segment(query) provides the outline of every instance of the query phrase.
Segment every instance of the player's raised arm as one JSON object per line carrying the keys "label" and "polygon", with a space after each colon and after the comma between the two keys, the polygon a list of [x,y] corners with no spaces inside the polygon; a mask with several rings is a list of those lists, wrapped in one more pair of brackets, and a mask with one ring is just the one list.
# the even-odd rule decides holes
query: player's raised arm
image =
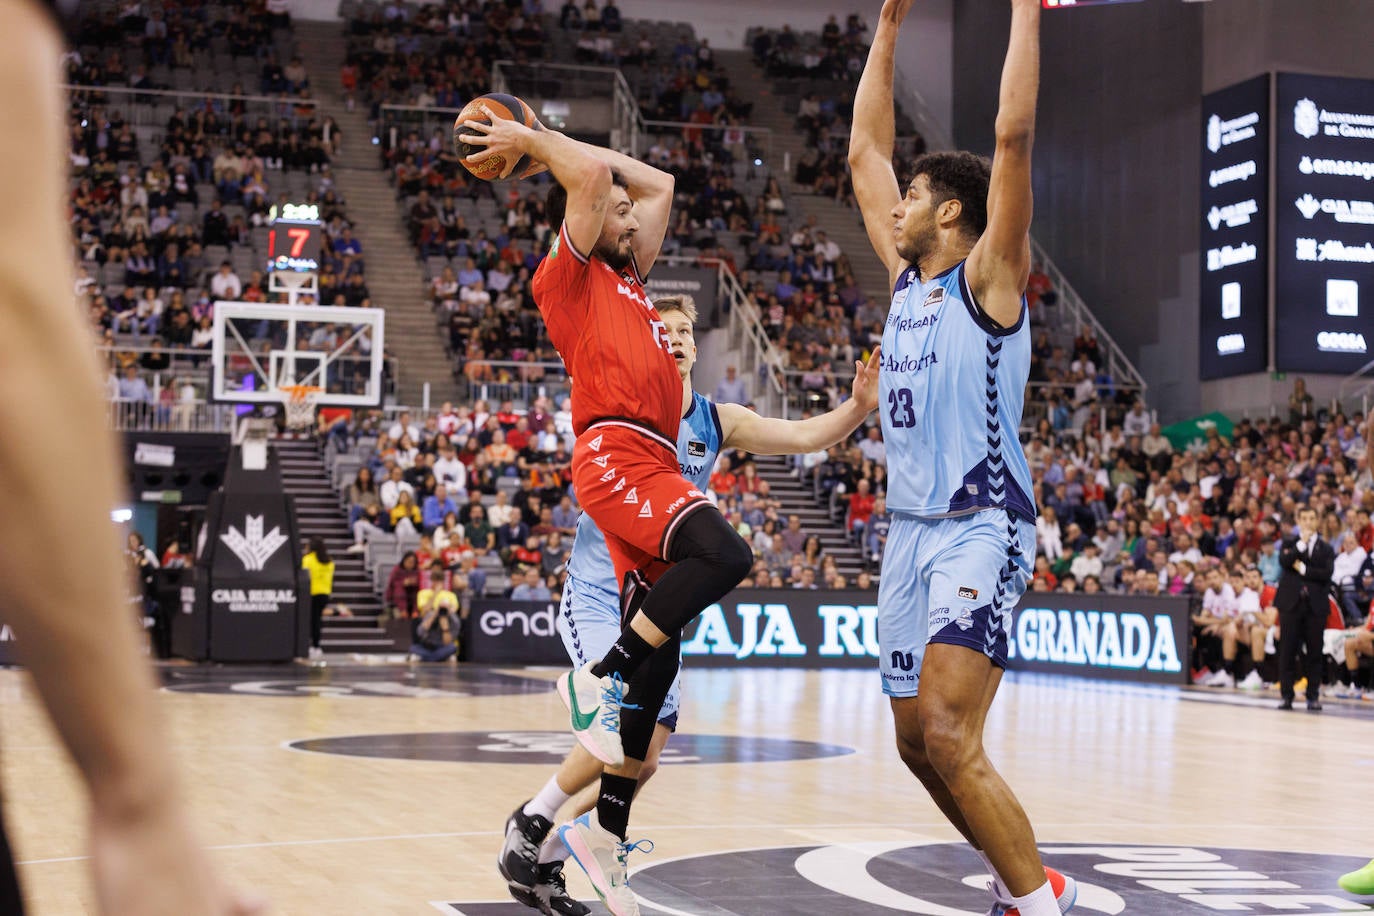
{"label": "player's raised arm", "polygon": [[467,121],[462,126],[466,132],[462,141],[485,148],[470,155],[469,159],[476,161],[494,153],[502,155],[508,164],[504,179],[523,154],[547,164],[554,177],[567,192],[568,200],[564,221],[570,241],[585,260],[600,238],[612,185],[611,167],[601,158],[593,155],[590,148],[558,132],[543,128],[533,129],[513,120],[493,118],[490,123]]}
{"label": "player's raised arm", "polygon": [[996,142],[987,201],[988,226],[968,258],[967,277],[982,310],[1002,327],[1014,326],[1020,317],[1021,301],[1031,266],[1029,231],[1032,217],[1031,158],[1039,74],[1039,0],[1012,0],[1012,18],[1009,45],[1001,80],[999,108],[995,129]]}
{"label": "player's raised arm", "polygon": [[856,374],[852,389],[852,397],[835,409],[816,417],[794,421],[764,417],[738,404],[723,403],[716,405],[722,428],[722,446],[737,448],[756,454],[774,455],[807,453],[824,449],[843,441],[861,425],[870,412],[876,408],[878,400],[881,353],[876,348],[867,362],[856,361]]}
{"label": "player's raised arm", "polygon": [[[0,132],[0,392],[0,492],[5,493],[5,512],[0,515],[0,609],[16,636],[16,648],[91,796],[90,843],[97,904],[101,913],[236,915],[256,910],[222,890],[192,832],[162,728],[151,674],[139,651],[139,636],[125,596],[131,584],[110,514],[120,490],[117,449],[107,421],[90,330],[73,298],[71,235],[63,204],[67,195],[65,103],[58,87],[62,72],[60,36],[40,3],[0,2],[0,123],[24,127]],[[56,441],[69,429],[83,430],[81,448],[38,449],[34,444]],[[0,890],[0,907],[13,905]]]}
{"label": "player's raised arm", "polygon": [[848,159],[854,189],[871,244],[889,272],[890,287],[907,265],[897,252],[892,212],[903,196],[892,165],[894,148],[895,116],[893,99],[894,59],[898,30],[914,0],[884,0],[873,41],[856,93]]}
{"label": "player's raised arm", "polygon": [[631,242],[636,265],[641,277],[647,276],[658,256],[669,225],[676,180],[671,174],[616,151],[577,141],[573,141],[586,152],[606,163],[625,180],[639,226]]}

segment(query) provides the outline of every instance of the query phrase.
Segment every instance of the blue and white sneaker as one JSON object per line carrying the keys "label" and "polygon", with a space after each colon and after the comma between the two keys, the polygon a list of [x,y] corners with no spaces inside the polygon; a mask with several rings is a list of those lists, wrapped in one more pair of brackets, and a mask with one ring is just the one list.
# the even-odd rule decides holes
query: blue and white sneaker
{"label": "blue and white sneaker", "polygon": [[576,863],[586,872],[597,894],[613,916],[639,916],[640,911],[636,897],[628,885],[626,860],[630,851],[652,852],[653,843],[644,839],[633,843],[625,843],[601,826],[592,811],[557,829],[559,836],[567,847]]}
{"label": "blue and white sneaker", "polygon": [[627,686],[617,673],[599,678],[592,673],[593,662],[589,662],[558,680],[557,687],[559,695],[569,710],[572,732],[581,744],[598,760],[612,767],[623,766],[624,758],[620,732],[620,712],[622,708],[637,708],[623,703]]}

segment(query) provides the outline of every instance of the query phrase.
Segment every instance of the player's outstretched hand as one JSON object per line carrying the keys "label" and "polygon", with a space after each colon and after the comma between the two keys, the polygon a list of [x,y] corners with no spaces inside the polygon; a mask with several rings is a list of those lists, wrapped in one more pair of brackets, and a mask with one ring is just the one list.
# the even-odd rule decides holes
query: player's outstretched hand
{"label": "player's outstretched hand", "polygon": [[264,901],[232,892],[219,882],[206,855],[190,828],[187,813],[170,802],[157,801],[145,811],[102,812],[97,808],[92,818],[91,845],[98,913],[110,916],[257,916],[269,912]]}
{"label": "player's outstretched hand", "polygon": [[886,20],[900,26],[913,5],[914,0],[884,0],[879,19]]}
{"label": "player's outstretched hand", "polygon": [[[521,157],[526,154],[528,139],[534,135],[533,130],[516,121],[502,118],[491,118],[490,123],[468,120],[461,125],[464,133],[460,138],[462,142],[486,148],[470,154],[467,158],[469,162],[481,162],[494,153],[502,156],[507,164],[499,176],[501,180],[508,178]],[[533,174],[527,170],[523,175]]]}
{"label": "player's outstretched hand", "polygon": [[880,347],[876,347],[867,362],[856,361],[856,373],[852,388],[852,396],[866,413],[877,408],[879,400],[881,353]]}

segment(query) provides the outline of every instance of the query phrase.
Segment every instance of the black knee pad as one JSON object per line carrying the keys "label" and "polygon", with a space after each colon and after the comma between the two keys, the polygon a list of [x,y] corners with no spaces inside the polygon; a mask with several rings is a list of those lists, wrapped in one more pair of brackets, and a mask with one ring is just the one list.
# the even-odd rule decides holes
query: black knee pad
{"label": "black knee pad", "polygon": [[701,508],[694,512],[683,522],[674,536],[667,559],[676,562],[691,558],[702,560],[719,569],[723,577],[729,577],[732,583],[738,583],[751,571],[754,559],[752,548],[726,520],[721,513],[713,508]]}

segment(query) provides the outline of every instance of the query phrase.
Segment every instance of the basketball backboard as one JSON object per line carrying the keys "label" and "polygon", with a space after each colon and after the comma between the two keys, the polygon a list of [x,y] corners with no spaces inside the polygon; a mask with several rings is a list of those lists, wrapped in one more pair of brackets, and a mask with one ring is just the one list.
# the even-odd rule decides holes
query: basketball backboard
{"label": "basketball backboard", "polygon": [[318,386],[318,403],[323,406],[380,407],[385,396],[383,371],[384,311],[380,309],[217,301],[214,308],[212,363],[212,398],[217,401],[253,404],[282,403],[289,396],[284,389],[294,386]]}

